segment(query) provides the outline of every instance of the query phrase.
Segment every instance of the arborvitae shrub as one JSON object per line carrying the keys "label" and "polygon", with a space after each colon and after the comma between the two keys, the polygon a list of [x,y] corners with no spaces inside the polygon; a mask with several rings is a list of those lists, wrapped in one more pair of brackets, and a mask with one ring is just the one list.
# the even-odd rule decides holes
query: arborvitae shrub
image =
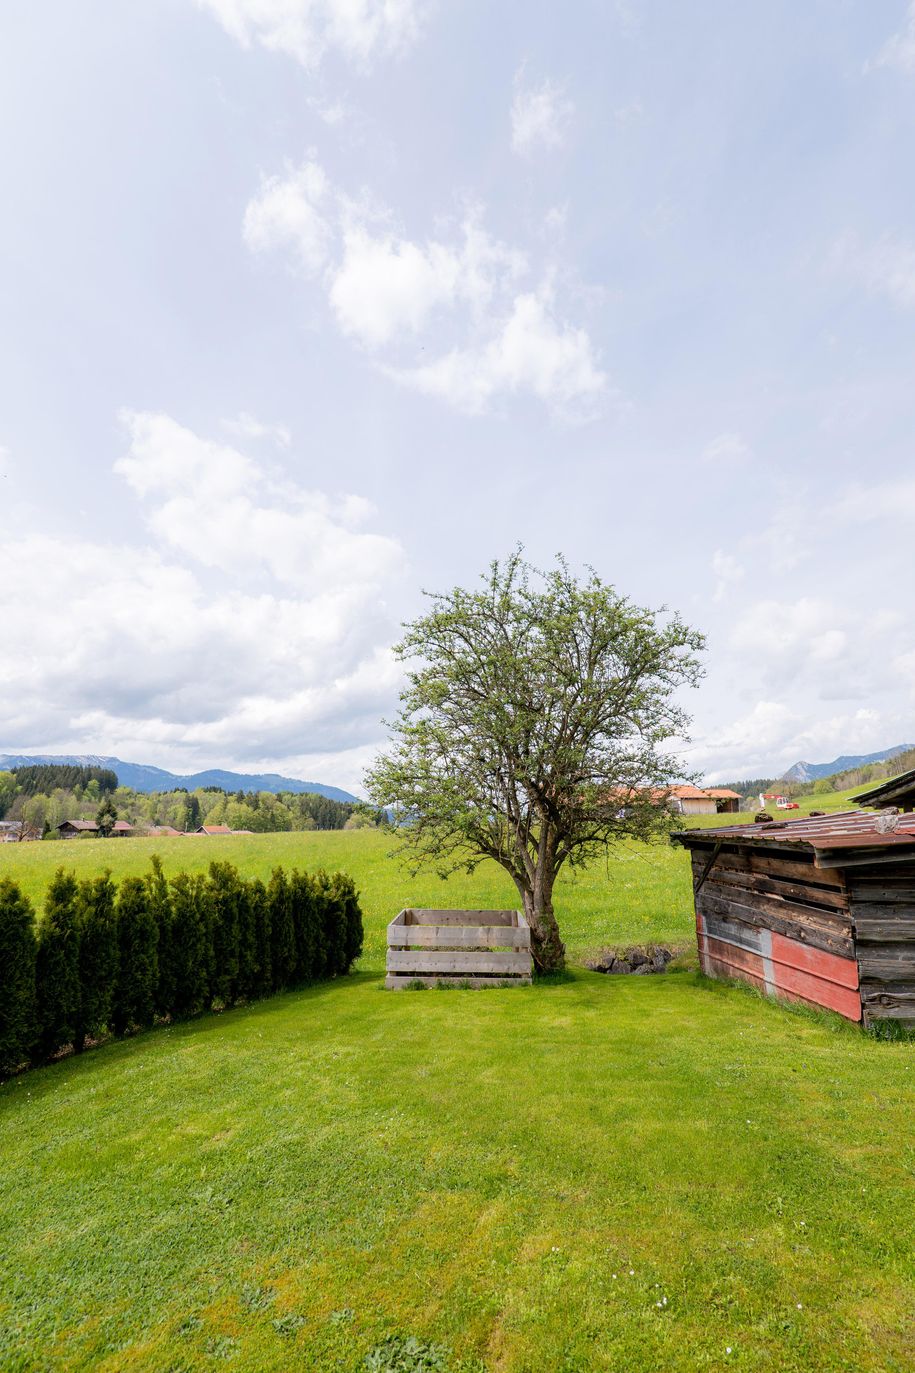
{"label": "arborvitae shrub", "polygon": [[212,921],[210,896],[204,875],[181,873],[170,882],[172,914],[171,928],[172,936],[171,955],[174,972],[175,985],[172,1013],[179,1018],[193,1015],[208,1007],[212,957]]}
{"label": "arborvitae shrub", "polygon": [[76,919],[77,882],[74,874],[59,869],[52,879],[47,892],[43,919],[39,927],[36,959],[37,1055],[46,1059],[62,1047],[72,1044],[76,1034],[80,1010],[79,957],[79,934]]}
{"label": "arborvitae shrub", "polygon": [[342,958],[337,971],[343,973],[348,972],[352,965],[361,954],[363,945],[363,922],[358,900],[358,893],[352,878],[341,872],[335,872],[331,878],[331,886],[335,901],[342,907],[344,916],[344,926]]}
{"label": "arborvitae shrub", "polygon": [[233,867],[238,917],[238,974],[235,991],[235,999],[249,999],[257,995],[258,975],[258,957],[256,943],[256,913],[249,883],[239,877],[237,870]]}
{"label": "arborvitae shrub", "polygon": [[239,881],[236,869],[230,863],[214,862],[210,864],[208,888],[212,906],[212,934],[213,962],[211,986],[211,998],[227,1006],[235,1001],[239,970]]}
{"label": "arborvitae shrub", "polygon": [[126,877],[121,883],[117,906],[117,920],[120,960],[114,1007],[115,1028],[120,1035],[132,1027],[144,1027],[153,1024],[158,976],[157,944],[158,932],[155,918],[151,910],[146,883],[138,877]]}
{"label": "arborvitae shrub", "polygon": [[173,915],[168,883],[164,875],[161,860],[157,854],[151,857],[151,870],[145,877],[150,911],[157,927],[157,957],[158,973],[155,997],[155,1012],[162,1017],[172,1014],[176,985],[176,973],[174,955]]}
{"label": "arborvitae shrub", "polygon": [[288,880],[283,869],[278,868],[273,871],[267,890],[270,920],[272,986],[275,990],[291,986],[295,980],[298,961],[295,926],[292,909],[292,897]]}
{"label": "arborvitae shrub", "polygon": [[322,916],[322,926],[324,934],[324,966],[320,975],[328,977],[335,976],[345,971],[346,929],[346,910],[332,879],[322,870],[315,876],[315,883],[318,906]]}
{"label": "arborvitae shrub", "polygon": [[0,969],[2,973],[2,988],[0,992],[0,1077],[14,1073],[28,1061],[34,1040],[36,1025],[35,985],[36,941],[32,905],[10,878],[1,878],[0,883]]}
{"label": "arborvitae shrub", "polygon": [[113,997],[118,971],[119,954],[117,924],[115,914],[116,886],[111,880],[110,871],[106,871],[101,877],[80,881],[76,897],[76,923],[79,935],[79,976],[80,988],[79,1009],[73,1043],[76,1052],[82,1052],[87,1038],[97,1039],[111,1026]]}
{"label": "arborvitae shrub", "polygon": [[296,942],[296,964],[294,982],[298,984],[312,980],[321,975],[320,970],[323,966],[323,934],[319,925],[320,918],[313,881],[308,874],[293,870],[289,883],[292,913]]}
{"label": "arborvitae shrub", "polygon": [[264,884],[257,878],[248,883],[248,897],[252,912],[255,950],[255,968],[251,996],[268,996],[273,988],[271,953],[271,909]]}

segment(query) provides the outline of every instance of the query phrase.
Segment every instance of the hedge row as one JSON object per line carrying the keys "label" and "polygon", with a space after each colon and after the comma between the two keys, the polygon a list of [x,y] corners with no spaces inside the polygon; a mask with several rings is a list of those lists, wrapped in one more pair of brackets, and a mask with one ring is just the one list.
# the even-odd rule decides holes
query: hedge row
{"label": "hedge row", "polygon": [[363,948],[362,916],[354,884],[347,875],[274,871],[268,884],[243,878],[230,862],[212,862],[207,875],[182,873],[168,881],[157,857],[145,877],[125,877],[117,887],[109,873],[77,882],[75,874],[59,868],[48,888],[42,920],[36,925],[32,906],[12,879],[0,878],[0,1078],[54,1057],[71,1045],[76,1053],[109,1034],[122,1035],[164,1020],[179,1019],[348,972]]}

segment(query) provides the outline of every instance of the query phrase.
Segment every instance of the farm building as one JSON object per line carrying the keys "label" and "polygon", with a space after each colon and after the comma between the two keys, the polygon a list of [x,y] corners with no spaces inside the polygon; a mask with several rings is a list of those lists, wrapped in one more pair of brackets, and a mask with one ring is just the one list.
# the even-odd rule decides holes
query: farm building
{"label": "farm building", "polygon": [[[96,822],[83,820],[68,820],[63,822],[56,827],[61,838],[66,839],[76,838],[83,834],[97,835],[99,831]],[[131,825],[125,821],[118,820],[114,822],[111,833],[111,837],[124,837],[133,835],[134,831]]]}
{"label": "farm building", "polygon": [[233,835],[232,829],[226,825],[221,824],[215,825],[202,825],[192,832],[193,834],[200,835],[216,836]]}
{"label": "farm building", "polygon": [[904,812],[915,812],[915,769],[894,778],[883,781],[878,785],[851,798],[856,805],[880,808],[894,806]]}
{"label": "farm building", "polygon": [[746,980],[769,994],[827,1007],[865,1025],[881,1019],[915,1020],[915,817],[852,812],[789,821],[680,832],[673,838],[691,851],[698,946],[702,970],[711,976]]}
{"label": "farm building", "polygon": [[677,813],[686,815],[697,814],[734,813],[739,812],[740,800],[739,794],[729,789],[715,788],[702,788],[689,784],[671,787],[669,795],[669,804]]}

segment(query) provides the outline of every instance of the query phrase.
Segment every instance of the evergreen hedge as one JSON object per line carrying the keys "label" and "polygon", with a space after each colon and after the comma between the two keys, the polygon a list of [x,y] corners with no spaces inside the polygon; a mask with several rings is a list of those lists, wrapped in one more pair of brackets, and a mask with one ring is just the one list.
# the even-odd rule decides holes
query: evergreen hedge
{"label": "evergreen hedge", "polygon": [[145,878],[126,877],[117,888],[109,872],[77,883],[75,874],[59,869],[49,885],[42,919],[36,928],[32,906],[12,879],[0,879],[0,1079],[71,1049],[77,1052],[111,1034],[123,1035],[161,1021],[173,1021],[348,973],[363,948],[362,914],[353,880],[342,873],[273,872],[269,884],[244,878],[230,862],[212,862],[207,875],[181,873],[168,881],[157,857]]}

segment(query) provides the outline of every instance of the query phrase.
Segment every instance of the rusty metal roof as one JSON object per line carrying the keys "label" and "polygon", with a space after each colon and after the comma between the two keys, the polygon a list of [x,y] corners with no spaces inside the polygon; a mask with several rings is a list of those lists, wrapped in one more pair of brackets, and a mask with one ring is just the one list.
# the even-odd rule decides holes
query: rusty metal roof
{"label": "rusty metal roof", "polygon": [[768,847],[791,846],[813,850],[815,854],[835,850],[915,850],[915,814],[898,815],[895,830],[884,833],[878,828],[879,814],[854,811],[761,824],[732,825],[682,831],[672,837],[686,846],[728,843],[764,845]]}

